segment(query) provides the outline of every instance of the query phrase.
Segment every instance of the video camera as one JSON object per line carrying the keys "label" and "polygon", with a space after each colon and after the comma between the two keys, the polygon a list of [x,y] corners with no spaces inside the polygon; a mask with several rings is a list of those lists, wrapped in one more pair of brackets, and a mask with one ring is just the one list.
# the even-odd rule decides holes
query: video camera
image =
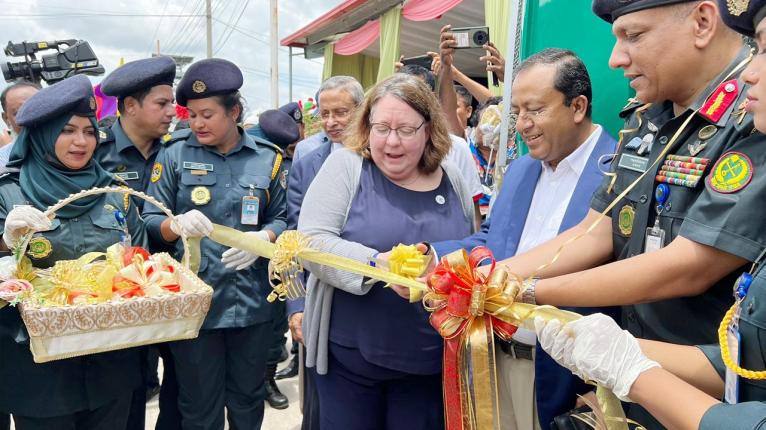
{"label": "video camera", "polygon": [[[14,43],[9,41],[3,52],[9,57],[24,57],[24,61],[14,63],[8,62],[0,63],[0,69],[5,80],[9,82],[19,79],[25,79],[37,83],[43,80],[50,84],[57,82],[75,74],[100,75],[105,73],[104,67],[100,65],[99,61],[88,42],[82,40],[70,39],[66,40]],[[35,55],[38,51],[53,49],[59,51],[54,54],[44,55],[39,61]]]}

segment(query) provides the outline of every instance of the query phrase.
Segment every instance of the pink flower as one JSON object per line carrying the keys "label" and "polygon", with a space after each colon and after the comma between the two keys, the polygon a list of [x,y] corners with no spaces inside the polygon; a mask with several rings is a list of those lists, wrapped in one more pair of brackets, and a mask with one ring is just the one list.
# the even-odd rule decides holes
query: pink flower
{"label": "pink flower", "polygon": [[8,302],[13,302],[21,294],[30,291],[32,291],[33,287],[31,283],[25,280],[19,279],[12,279],[0,283],[0,299],[4,300]]}

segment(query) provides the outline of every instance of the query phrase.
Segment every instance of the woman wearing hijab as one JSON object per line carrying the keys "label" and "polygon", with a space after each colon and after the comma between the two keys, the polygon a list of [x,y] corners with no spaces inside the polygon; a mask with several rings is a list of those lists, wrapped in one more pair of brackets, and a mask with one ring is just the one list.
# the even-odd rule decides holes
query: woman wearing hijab
{"label": "woman wearing hijab", "polygon": [[[114,184],[113,178],[92,159],[97,143],[97,125],[95,119],[95,101],[89,80],[83,75],[77,75],[42,90],[27,101],[17,115],[17,121],[23,127],[10,156],[9,166],[18,168],[19,172],[0,177],[0,227],[3,231],[1,249],[13,249],[30,229],[36,230],[26,254],[36,268],[47,268],[59,260],[72,260],[92,251],[101,251],[122,240],[123,229],[115,220],[115,208],[123,209],[134,245],[144,245],[144,229],[134,205],[124,210],[122,195],[110,194],[80,199],[58,211],[52,221],[41,212],[49,206],[79,191]],[[12,413],[17,430],[98,429],[125,429],[132,391],[141,383],[138,352],[130,349],[36,364],[30,352],[28,335],[17,308],[6,305],[0,312],[0,411]]]}

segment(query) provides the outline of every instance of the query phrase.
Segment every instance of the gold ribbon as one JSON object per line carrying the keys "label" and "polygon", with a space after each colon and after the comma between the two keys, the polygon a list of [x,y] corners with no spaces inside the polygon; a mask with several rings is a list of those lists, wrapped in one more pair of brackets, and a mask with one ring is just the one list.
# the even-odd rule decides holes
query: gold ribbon
{"label": "gold ribbon", "polygon": [[[277,260],[272,260],[269,265],[270,279],[278,279],[280,283],[275,285],[275,292],[269,296],[270,301],[297,298],[301,295],[291,296],[290,292],[302,291],[302,286],[291,284],[299,282],[299,278],[296,273],[289,273],[302,267],[299,260],[307,261],[346,271],[395,285],[405,286],[426,292],[428,288],[423,284],[407,277],[376,268],[364,263],[348,258],[314,250],[308,247],[310,241],[299,233],[294,231],[284,231],[275,244],[262,240],[255,240],[241,232],[230,227],[214,224],[213,232],[209,235],[210,239],[225,246],[240,249],[265,258],[271,259],[277,256]],[[199,242],[190,242],[191,253],[199,255]]]}
{"label": "gold ribbon", "polygon": [[[470,318],[459,318],[445,313],[443,323],[434,325],[445,339],[453,338],[464,330],[466,334],[459,346],[461,350],[458,367],[471,371],[458,373],[463,385],[469,389],[471,396],[461,396],[461,409],[467,412],[470,418],[465,423],[464,430],[498,428],[499,423],[496,375],[495,371],[493,333],[503,336],[507,334],[493,325],[492,318],[498,319],[501,325],[509,324],[517,327],[538,317],[548,320],[557,319],[565,323],[581,318],[578,314],[548,306],[538,306],[513,302],[522,284],[517,276],[511,275],[501,268],[486,280],[477,279],[478,273],[473,270],[464,251],[457,251],[444,258],[459,276],[483,287],[471,292],[468,306]],[[309,261],[360,275],[391,284],[404,286],[425,293],[423,299],[426,308],[434,314],[446,308],[445,302],[449,299],[447,291],[437,291],[415,280],[351,259],[314,250],[308,247],[309,241],[296,232],[287,231],[283,233],[288,239],[272,243],[260,240],[255,240],[232,228],[214,224],[214,228],[209,238],[223,245],[240,249],[267,258],[277,257],[277,261],[270,264],[270,275],[278,277],[278,270],[297,269],[300,260]],[[608,390],[598,386],[597,394],[604,413],[611,419],[607,422],[609,430],[627,430],[627,424],[618,399]],[[290,288],[273,292],[271,297],[285,298]],[[393,253],[405,259],[411,254],[405,249]]]}

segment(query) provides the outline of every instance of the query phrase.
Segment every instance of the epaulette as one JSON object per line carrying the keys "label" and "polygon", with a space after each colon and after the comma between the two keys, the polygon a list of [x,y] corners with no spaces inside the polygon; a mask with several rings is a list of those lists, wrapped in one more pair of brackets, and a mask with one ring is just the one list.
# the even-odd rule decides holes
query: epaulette
{"label": "epaulette", "polygon": [[271,174],[271,180],[275,179],[279,173],[284,154],[283,150],[278,146],[274,144],[263,139],[257,138],[254,137],[254,141],[258,144],[266,147],[275,151],[276,154]]}
{"label": "epaulette", "polygon": [[167,134],[161,138],[163,145],[167,146],[171,145],[176,142],[188,140],[192,133],[192,131],[189,127],[185,129],[177,130],[171,134]]}
{"label": "epaulette", "polygon": [[101,128],[98,132],[99,144],[101,144],[109,142],[114,142],[116,138],[115,138],[114,134],[111,129],[112,128]]}
{"label": "epaulette", "polygon": [[630,98],[625,106],[620,110],[619,115],[621,118],[625,118],[638,108],[647,104],[641,102],[634,98]]}

